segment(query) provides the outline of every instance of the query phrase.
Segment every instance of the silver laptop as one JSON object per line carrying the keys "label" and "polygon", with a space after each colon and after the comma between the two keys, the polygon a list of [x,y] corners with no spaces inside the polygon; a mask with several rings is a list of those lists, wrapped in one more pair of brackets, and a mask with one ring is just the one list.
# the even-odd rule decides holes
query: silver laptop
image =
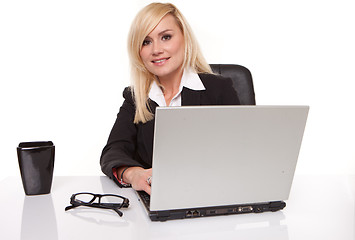
{"label": "silver laptop", "polygon": [[190,107],[156,108],[155,130],[153,152],[153,175],[151,196],[138,192],[146,207],[149,217],[154,221],[164,221],[174,219],[257,212],[276,211],[284,208],[289,195],[309,110],[309,106],[196,106]]}

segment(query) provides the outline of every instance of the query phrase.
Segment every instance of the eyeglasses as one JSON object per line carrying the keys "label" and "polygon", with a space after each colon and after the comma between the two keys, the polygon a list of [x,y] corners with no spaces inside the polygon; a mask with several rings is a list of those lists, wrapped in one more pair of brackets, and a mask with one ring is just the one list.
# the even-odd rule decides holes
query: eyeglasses
{"label": "eyeglasses", "polygon": [[[110,209],[114,210],[121,218],[123,214],[119,209],[124,208],[128,208],[129,204],[129,199],[122,196],[111,194],[96,194],[85,192],[81,192],[83,193],[77,193],[72,195],[70,199],[70,204],[73,204],[70,206],[65,207],[65,211],[81,206],[91,207],[95,208]],[[96,198],[97,199],[99,200],[95,202]]]}

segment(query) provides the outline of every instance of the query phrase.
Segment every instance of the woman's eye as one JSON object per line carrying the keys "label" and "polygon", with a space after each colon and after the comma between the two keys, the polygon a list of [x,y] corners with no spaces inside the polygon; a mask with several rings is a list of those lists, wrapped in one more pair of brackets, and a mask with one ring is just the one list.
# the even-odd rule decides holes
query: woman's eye
{"label": "woman's eye", "polygon": [[144,40],[143,42],[143,46],[149,45],[151,42],[150,40]]}
{"label": "woman's eye", "polygon": [[172,36],[170,35],[164,35],[162,38],[162,40],[166,41],[164,40],[170,40]]}

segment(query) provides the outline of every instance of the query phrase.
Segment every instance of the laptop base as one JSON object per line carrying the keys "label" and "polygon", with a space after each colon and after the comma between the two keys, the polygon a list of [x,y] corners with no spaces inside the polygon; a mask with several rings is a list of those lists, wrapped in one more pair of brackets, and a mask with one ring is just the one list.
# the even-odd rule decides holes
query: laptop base
{"label": "laptop base", "polygon": [[256,213],[260,213],[269,211],[274,212],[281,210],[287,205],[284,201],[278,201],[263,203],[244,204],[240,205],[234,205],[215,207],[189,208],[191,209],[166,210],[164,211],[149,211],[149,195],[144,192],[138,191],[138,195],[143,203],[148,213],[149,218],[153,221],[164,221],[178,219],[192,218],[214,216],[235,214]]}

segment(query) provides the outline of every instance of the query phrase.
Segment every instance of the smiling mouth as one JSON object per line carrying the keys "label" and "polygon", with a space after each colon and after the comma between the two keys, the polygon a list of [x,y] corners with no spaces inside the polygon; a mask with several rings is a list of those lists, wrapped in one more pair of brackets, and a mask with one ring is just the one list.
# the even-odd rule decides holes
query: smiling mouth
{"label": "smiling mouth", "polygon": [[170,59],[170,57],[162,59],[152,61],[152,63],[162,63]]}

